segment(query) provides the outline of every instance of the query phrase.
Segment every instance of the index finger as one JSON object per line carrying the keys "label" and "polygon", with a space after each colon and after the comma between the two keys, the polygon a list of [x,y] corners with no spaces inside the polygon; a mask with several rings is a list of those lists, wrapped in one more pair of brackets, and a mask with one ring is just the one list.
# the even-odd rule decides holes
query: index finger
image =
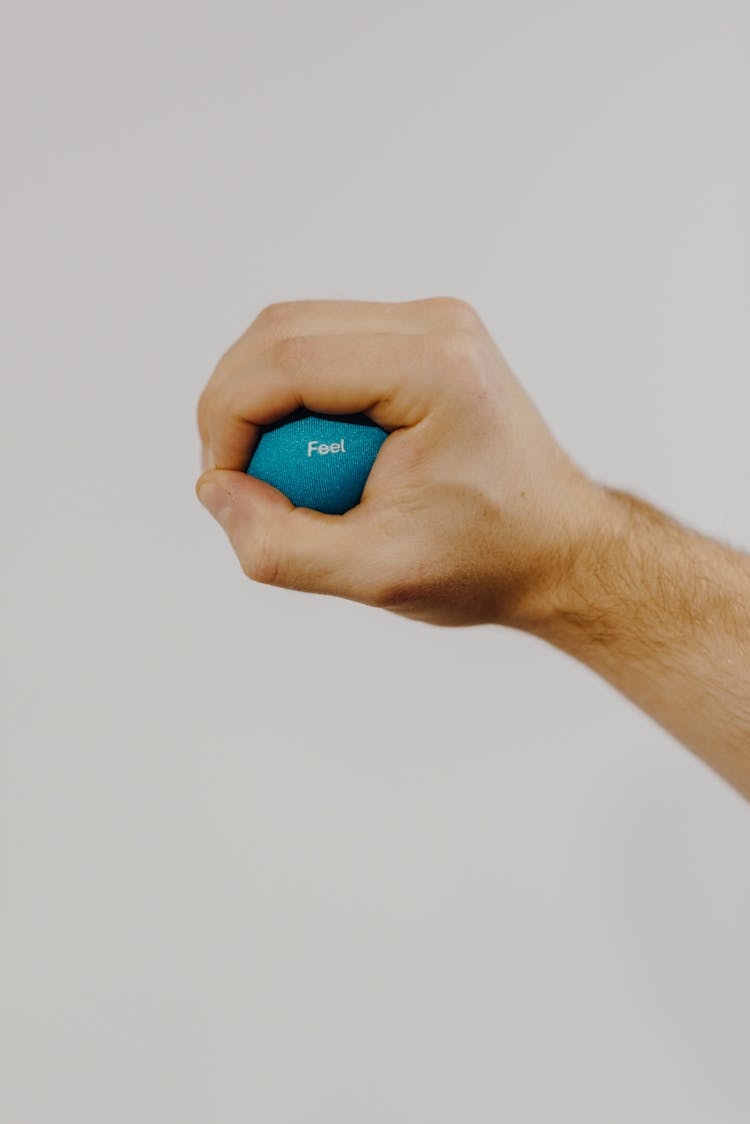
{"label": "index finger", "polygon": [[210,383],[201,399],[201,414],[217,467],[245,470],[261,429],[303,407],[318,413],[345,414],[365,413],[386,431],[414,425],[427,415],[437,367],[438,336],[377,333],[366,335],[301,336],[278,339],[242,369],[233,372],[214,388]]}

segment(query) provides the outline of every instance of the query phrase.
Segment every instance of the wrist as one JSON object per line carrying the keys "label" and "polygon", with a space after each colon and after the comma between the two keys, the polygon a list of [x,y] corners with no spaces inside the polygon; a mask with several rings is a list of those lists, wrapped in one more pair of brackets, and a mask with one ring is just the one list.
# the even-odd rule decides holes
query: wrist
{"label": "wrist", "polygon": [[634,548],[634,500],[630,496],[585,479],[579,485],[570,505],[572,516],[565,524],[552,555],[519,599],[510,622],[512,626],[565,646],[565,639],[580,634],[603,634],[623,601],[622,591],[617,590],[627,580],[629,560]]}

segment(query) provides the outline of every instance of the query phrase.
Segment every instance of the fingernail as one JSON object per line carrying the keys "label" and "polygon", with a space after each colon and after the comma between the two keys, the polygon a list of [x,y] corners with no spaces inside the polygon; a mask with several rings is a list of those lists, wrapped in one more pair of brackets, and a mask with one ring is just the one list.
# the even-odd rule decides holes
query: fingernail
{"label": "fingernail", "polygon": [[231,509],[231,500],[229,494],[217,483],[213,481],[207,481],[198,487],[198,497],[201,503],[223,527]]}

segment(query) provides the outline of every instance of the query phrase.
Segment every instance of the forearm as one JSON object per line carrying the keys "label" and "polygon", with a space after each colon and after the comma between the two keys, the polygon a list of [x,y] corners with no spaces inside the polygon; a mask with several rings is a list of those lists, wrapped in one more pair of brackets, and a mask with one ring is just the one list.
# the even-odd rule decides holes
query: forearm
{"label": "forearm", "polygon": [[647,504],[623,493],[603,490],[594,523],[596,534],[574,555],[568,580],[561,584],[545,610],[531,624],[529,629],[583,662],[604,677],[750,798],[750,556],[719,544],[685,528]]}

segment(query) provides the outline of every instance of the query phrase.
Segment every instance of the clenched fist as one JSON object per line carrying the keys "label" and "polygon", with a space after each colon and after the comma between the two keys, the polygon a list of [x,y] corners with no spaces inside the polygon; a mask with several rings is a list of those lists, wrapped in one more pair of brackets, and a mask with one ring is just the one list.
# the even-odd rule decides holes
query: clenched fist
{"label": "clenched fist", "polygon": [[[222,524],[248,576],[260,582],[347,597],[437,624],[458,625],[487,622],[519,624],[543,611],[546,596],[563,580],[602,493],[562,453],[472,308],[459,300],[441,298],[398,304],[329,301],[280,304],[266,308],[220,361],[199,401],[199,424],[207,469],[197,484],[200,499]],[[347,414],[365,412],[389,434],[377,457],[359,505],[340,517],[293,506],[278,490],[244,473],[263,425],[284,417],[302,405],[314,411]]]}

